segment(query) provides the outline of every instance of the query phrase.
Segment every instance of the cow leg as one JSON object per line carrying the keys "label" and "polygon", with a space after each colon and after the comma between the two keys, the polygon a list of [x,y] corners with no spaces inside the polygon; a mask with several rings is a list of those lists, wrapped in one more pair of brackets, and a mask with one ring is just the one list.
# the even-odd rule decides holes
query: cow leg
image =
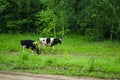
{"label": "cow leg", "polygon": [[54,53],[54,49],[55,49],[53,45],[52,47],[52,53]]}
{"label": "cow leg", "polygon": [[41,44],[40,48],[42,48],[42,49],[46,55],[45,45],[46,44],[40,41],[40,46]]}
{"label": "cow leg", "polygon": [[45,54],[46,54],[46,52],[45,45],[42,45],[42,48]]}
{"label": "cow leg", "polygon": [[46,54],[47,53],[44,45],[43,47],[44,53]]}
{"label": "cow leg", "polygon": [[40,51],[38,47],[36,50],[37,54],[40,54]]}
{"label": "cow leg", "polygon": [[32,53],[33,53],[35,49],[33,46],[31,47]]}
{"label": "cow leg", "polygon": [[23,52],[26,46],[24,44],[22,47],[22,50]]}

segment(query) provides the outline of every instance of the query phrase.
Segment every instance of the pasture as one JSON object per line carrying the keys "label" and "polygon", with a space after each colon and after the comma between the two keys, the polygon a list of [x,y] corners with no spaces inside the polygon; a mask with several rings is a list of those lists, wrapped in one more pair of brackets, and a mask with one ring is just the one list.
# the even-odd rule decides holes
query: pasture
{"label": "pasture", "polygon": [[31,50],[27,49],[26,48],[25,52],[22,52],[20,42],[21,39],[31,39],[36,41],[40,37],[42,36],[38,35],[34,35],[28,34],[23,35],[17,34],[14,35],[10,34],[0,34],[0,70],[12,71],[31,72],[31,73],[56,74],[74,76],[89,76],[103,78],[120,78],[120,43],[116,41],[109,41],[93,42],[89,41],[86,37],[76,36],[66,36],[63,40],[61,45],[56,45],[55,48],[55,53],[51,53],[51,48],[49,47],[47,47],[47,54],[42,53],[39,55],[35,54],[37,53],[32,53]]}

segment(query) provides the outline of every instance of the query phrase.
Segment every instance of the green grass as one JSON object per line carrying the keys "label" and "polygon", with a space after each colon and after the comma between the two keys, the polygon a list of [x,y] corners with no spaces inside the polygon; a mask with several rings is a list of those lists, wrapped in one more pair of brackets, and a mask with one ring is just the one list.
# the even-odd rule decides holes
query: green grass
{"label": "green grass", "polygon": [[89,76],[103,78],[120,78],[120,43],[115,41],[108,41],[96,42],[92,42],[88,41],[86,37],[68,36],[63,39],[62,45],[59,45],[55,46],[55,53],[53,54],[52,55],[51,50],[48,46],[47,49],[48,54],[44,54],[38,55],[35,53],[31,53],[31,51],[29,50],[27,50],[24,52],[21,51],[20,40],[23,39],[28,39],[39,40],[37,39],[41,36],[39,35],[27,35],[29,34],[22,35],[18,34],[14,35],[8,34],[1,34],[0,37],[0,70],[15,71],[19,71],[37,73],[42,73],[47,74],[45,73],[52,74],[59,74],[73,76]]}

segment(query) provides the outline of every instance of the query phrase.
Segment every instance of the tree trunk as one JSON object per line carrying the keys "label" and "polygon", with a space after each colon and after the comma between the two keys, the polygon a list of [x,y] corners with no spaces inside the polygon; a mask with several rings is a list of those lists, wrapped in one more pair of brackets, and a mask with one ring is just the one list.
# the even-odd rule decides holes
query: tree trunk
{"label": "tree trunk", "polygon": [[62,40],[64,36],[64,25],[62,28]]}
{"label": "tree trunk", "polygon": [[56,30],[54,26],[54,36],[56,39]]}
{"label": "tree trunk", "polygon": [[110,40],[113,40],[113,24],[111,28]]}

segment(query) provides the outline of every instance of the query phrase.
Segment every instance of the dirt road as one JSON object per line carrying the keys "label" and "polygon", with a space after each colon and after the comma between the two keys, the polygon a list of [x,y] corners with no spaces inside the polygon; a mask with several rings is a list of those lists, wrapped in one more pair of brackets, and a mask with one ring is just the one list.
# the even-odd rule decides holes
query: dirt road
{"label": "dirt road", "polygon": [[39,74],[25,73],[11,72],[0,71],[0,80],[102,80],[104,79],[99,79],[88,77],[71,77],[59,75],[53,75]]}

